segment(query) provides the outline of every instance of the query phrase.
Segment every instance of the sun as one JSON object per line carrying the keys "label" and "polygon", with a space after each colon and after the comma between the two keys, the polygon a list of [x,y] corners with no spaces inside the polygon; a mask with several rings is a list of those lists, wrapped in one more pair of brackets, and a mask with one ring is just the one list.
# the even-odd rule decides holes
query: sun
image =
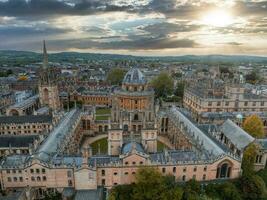
{"label": "sun", "polygon": [[203,18],[201,20],[202,23],[209,26],[222,27],[228,26],[234,23],[232,15],[226,11],[222,10],[215,10],[210,12],[209,12],[203,16]]}

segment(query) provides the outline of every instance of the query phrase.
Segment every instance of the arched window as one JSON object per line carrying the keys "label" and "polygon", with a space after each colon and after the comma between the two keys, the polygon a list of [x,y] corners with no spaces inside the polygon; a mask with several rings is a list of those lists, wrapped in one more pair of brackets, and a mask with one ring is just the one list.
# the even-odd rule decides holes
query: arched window
{"label": "arched window", "polygon": [[134,120],[137,121],[138,119],[138,114],[135,114],[134,116]]}
{"label": "arched window", "polygon": [[217,168],[216,178],[229,178],[231,175],[231,169],[232,169],[230,165],[228,163],[224,163]]}
{"label": "arched window", "polygon": [[128,125],[126,123],[123,127],[124,132],[125,131],[128,131]]}

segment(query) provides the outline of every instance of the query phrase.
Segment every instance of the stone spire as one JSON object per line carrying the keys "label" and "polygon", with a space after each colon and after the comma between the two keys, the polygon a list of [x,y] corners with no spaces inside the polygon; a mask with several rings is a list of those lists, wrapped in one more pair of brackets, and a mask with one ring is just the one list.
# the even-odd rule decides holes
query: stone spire
{"label": "stone spire", "polygon": [[48,66],[48,57],[47,53],[45,39],[43,42],[43,67],[45,70]]}

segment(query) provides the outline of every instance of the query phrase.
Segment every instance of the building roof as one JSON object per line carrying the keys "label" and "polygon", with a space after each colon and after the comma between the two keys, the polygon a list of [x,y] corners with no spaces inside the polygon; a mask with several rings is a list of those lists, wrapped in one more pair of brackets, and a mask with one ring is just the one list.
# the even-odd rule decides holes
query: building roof
{"label": "building roof", "polygon": [[240,150],[242,150],[252,142],[255,140],[255,139],[241,128],[235,124],[235,123],[228,119],[228,120],[225,121],[221,127],[221,130],[224,135],[229,139],[230,139],[233,144]]}
{"label": "building roof", "polygon": [[213,139],[206,134],[198,127],[185,115],[174,106],[173,105],[169,112],[170,118],[174,123],[177,126],[183,126],[185,131],[184,132],[185,135],[193,140],[195,144],[199,146],[210,154],[213,155],[217,156],[222,155],[226,153]]}
{"label": "building roof", "polygon": [[52,116],[50,115],[24,115],[22,116],[4,116],[0,117],[0,124],[16,124],[33,123],[52,123]]}
{"label": "building roof", "polygon": [[130,84],[145,84],[146,82],[146,80],[142,72],[137,68],[133,68],[129,70],[124,77],[123,82],[123,83]]}
{"label": "building roof", "polygon": [[0,137],[0,148],[18,147],[29,147],[30,144],[33,144],[34,140],[39,138],[39,136],[37,135],[3,135],[1,136]]}
{"label": "building roof", "polygon": [[15,108],[21,109],[26,108],[32,105],[39,99],[39,95],[35,95],[35,96],[30,97],[20,102],[10,106],[10,109],[17,109]]}
{"label": "building roof", "polygon": [[62,145],[67,138],[72,132],[73,126],[76,122],[76,121],[79,117],[80,111],[75,109],[73,109],[65,115],[58,125],[56,126],[45,140],[40,146],[37,152],[37,157],[43,161],[48,161],[49,157],[58,153],[61,149]]}
{"label": "building roof", "polygon": [[131,142],[124,144],[122,148],[122,153],[125,154],[129,153],[130,152],[134,149],[138,152],[140,152],[144,153],[144,150],[141,144],[136,142]]}
{"label": "building roof", "polygon": [[97,188],[99,189],[91,190],[77,190],[74,200],[102,200],[103,196],[103,189],[101,188]]}

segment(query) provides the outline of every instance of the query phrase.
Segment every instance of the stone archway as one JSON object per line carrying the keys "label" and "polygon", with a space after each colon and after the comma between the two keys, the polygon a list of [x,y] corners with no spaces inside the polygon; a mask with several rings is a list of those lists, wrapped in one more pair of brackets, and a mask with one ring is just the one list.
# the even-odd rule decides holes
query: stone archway
{"label": "stone archway", "polygon": [[232,177],[231,176],[232,168],[233,164],[229,161],[228,160],[224,161],[219,164],[218,165],[217,167],[216,178],[223,179]]}
{"label": "stone archway", "polygon": [[8,115],[11,116],[19,116],[19,111],[15,109],[12,109],[10,110]]}

